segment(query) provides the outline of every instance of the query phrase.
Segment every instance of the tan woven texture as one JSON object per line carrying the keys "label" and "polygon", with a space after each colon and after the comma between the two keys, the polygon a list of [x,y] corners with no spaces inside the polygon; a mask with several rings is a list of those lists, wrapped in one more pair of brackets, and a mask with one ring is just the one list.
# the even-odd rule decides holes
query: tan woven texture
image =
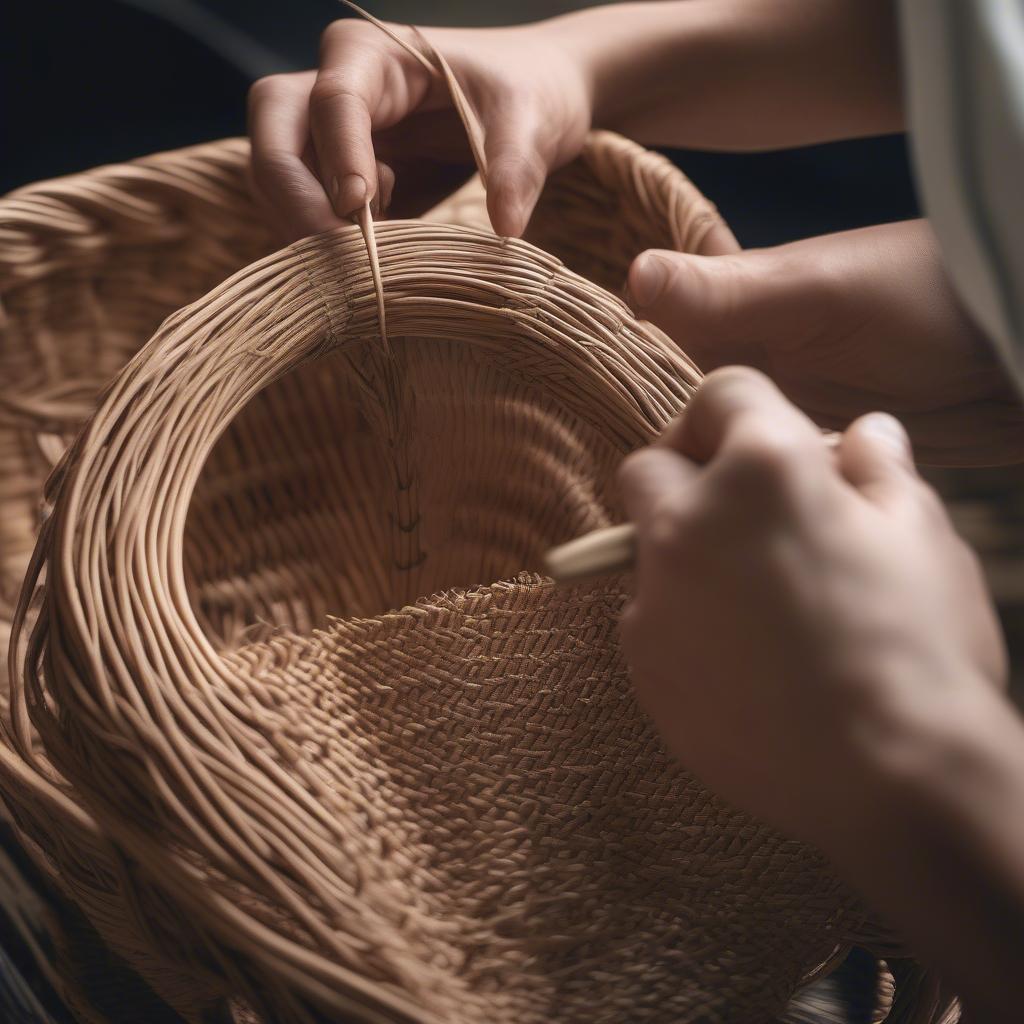
{"label": "tan woven texture", "polygon": [[[553,176],[527,236],[539,246],[436,220],[480,221],[479,191],[472,185],[429,220],[376,225],[388,338],[384,341],[365,243],[354,226],[274,252],[244,191],[242,143],[217,143],[31,187],[0,201],[1,372],[9,382],[0,423],[0,555],[9,614],[43,522],[25,594],[39,581],[14,675],[0,766],[2,797],[30,847],[113,946],[189,1017],[227,998],[270,1021],[772,1021],[797,986],[864,932],[863,914],[814,853],[728,808],[668,759],[632,698],[614,627],[626,580],[562,591],[529,572],[547,546],[621,518],[613,475],[622,454],[651,439],[691,394],[700,374],[661,333],[634,319],[615,295],[632,255],[650,246],[696,249],[715,214],[671,164],[612,135],[594,134],[581,158]],[[40,498],[45,475],[84,418],[86,425]]]}

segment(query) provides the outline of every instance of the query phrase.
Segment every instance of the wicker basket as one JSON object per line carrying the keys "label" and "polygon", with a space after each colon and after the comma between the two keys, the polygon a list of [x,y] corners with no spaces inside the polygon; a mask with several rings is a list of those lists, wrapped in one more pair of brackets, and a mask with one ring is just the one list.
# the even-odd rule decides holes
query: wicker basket
{"label": "wicker basket", "polygon": [[[12,685],[0,789],[26,844],[105,937],[176,1009],[194,1020],[229,1002],[237,1019],[481,1022],[771,1020],[797,987],[839,957],[865,930],[864,914],[815,854],[724,806],[669,761],[632,699],[614,635],[623,582],[563,591],[524,573],[548,545],[618,517],[613,471],[623,453],[650,439],[689,396],[700,375],[668,341],[599,286],[617,287],[634,253],[650,246],[694,249],[714,219],[710,206],[668,162],[610,134],[595,134],[580,159],[553,176],[528,233],[545,248],[431,220],[377,225],[388,329],[384,338],[366,250],[355,227],[307,240],[261,259],[271,244],[245,194],[241,142],[212,144],[24,189],[0,203],[0,296],[5,316],[0,369],[13,382],[0,423],[3,595],[10,609],[47,507],[28,583],[41,578],[37,620]],[[436,217],[480,220],[479,192],[472,185]],[[83,419],[89,422],[66,455],[60,453]]]}

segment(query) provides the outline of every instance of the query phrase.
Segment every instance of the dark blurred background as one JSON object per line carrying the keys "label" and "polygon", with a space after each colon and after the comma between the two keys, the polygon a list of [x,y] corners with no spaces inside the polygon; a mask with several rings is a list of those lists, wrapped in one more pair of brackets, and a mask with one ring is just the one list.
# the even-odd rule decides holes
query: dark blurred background
{"label": "dark blurred background", "polygon": [[[245,96],[250,83],[262,75],[314,66],[320,32],[332,20],[349,14],[336,0],[144,0],[28,0],[8,5],[0,20],[0,194],[28,182],[245,131]],[[679,152],[670,154],[721,209],[745,246],[765,245],[827,231],[914,216],[916,207],[902,136],[825,145],[778,153],[746,155]],[[424,24],[503,24],[548,16],[586,4],[569,0],[365,0],[373,13],[386,19]]]}

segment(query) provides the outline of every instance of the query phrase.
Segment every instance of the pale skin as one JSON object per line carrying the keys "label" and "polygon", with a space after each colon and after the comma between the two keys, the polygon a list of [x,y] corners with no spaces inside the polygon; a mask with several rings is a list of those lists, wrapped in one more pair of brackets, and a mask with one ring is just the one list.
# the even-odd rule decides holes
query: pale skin
{"label": "pale skin", "polygon": [[[627,289],[636,313],[660,325],[706,369],[737,362],[761,368],[717,370],[657,445],[626,460],[620,483],[640,540],[635,592],[621,628],[640,698],[672,752],[725,798],[824,850],[844,875],[950,980],[974,1022],[1019,1020],[1024,980],[1016,962],[1024,944],[1024,726],[1002,693],[1007,671],[1000,634],[976,562],[915,470],[910,447],[928,461],[967,464],[1024,459],[1024,419],[985,341],[964,314],[946,279],[937,245],[924,222],[909,222],[740,253],[726,232],[710,239],[703,256],[645,252],[632,266]],[[611,127],[645,142],[737,150],[787,146],[903,129],[895,29],[889,0],[685,0],[612,5],[528,26],[493,30],[428,29],[473,102],[487,137],[490,218],[499,234],[521,235],[548,172],[576,155],[590,126]],[[254,184],[289,238],[337,227],[366,201],[405,214],[423,209],[472,169],[467,145],[443,86],[373,26],[343,20],[324,34],[319,69],[257,82],[250,97]],[[833,456],[810,418],[847,431]]]}

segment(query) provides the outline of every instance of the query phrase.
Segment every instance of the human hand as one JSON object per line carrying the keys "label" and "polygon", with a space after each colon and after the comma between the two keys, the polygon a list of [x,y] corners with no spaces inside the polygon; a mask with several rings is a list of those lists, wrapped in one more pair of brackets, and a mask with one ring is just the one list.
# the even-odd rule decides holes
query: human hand
{"label": "human hand", "polygon": [[630,271],[629,288],[637,314],[658,324],[705,370],[737,362],[763,369],[790,399],[822,425],[838,429],[872,408],[893,412],[905,423],[920,461],[949,466],[1024,461],[1024,408],[1011,389],[992,347],[964,314],[944,272],[937,243],[925,222],[916,221],[851,231],[723,257],[695,257],[657,250],[639,256]]}
{"label": "human hand", "polygon": [[829,850],[843,849],[877,812],[893,766],[914,759],[943,728],[953,728],[1006,681],[1006,663],[1001,637],[976,559],[954,532],[937,496],[915,473],[906,436],[896,420],[881,413],[863,417],[846,430],[835,454],[826,447],[818,430],[757,371],[731,368],[711,373],[687,408],[657,444],[626,459],[621,476],[626,505],[637,530],[636,592],[622,619],[622,639],[639,695],[670,750],[714,791],[777,827]]}
{"label": "human hand", "polygon": [[[469,175],[473,164],[465,133],[443,80],[431,73],[376,26],[350,18],[332,23],[322,36],[319,70],[272,76],[258,81],[249,92],[253,186],[290,239],[336,227],[367,200],[387,209],[394,185],[396,205],[405,216],[424,211]],[[591,123],[591,87],[584,64],[564,42],[559,20],[499,29],[428,29],[429,41],[447,60],[478,115],[484,132],[488,169],[488,211],[497,234],[519,236],[524,229],[548,173],[578,154]],[[417,48],[421,46],[408,28],[390,26]]]}

